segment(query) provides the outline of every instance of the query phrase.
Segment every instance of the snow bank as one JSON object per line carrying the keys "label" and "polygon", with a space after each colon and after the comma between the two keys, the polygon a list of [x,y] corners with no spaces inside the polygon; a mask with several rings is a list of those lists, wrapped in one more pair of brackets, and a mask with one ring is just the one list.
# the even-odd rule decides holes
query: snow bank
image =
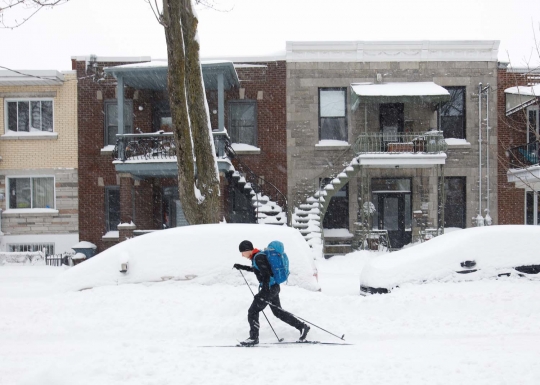
{"label": "snow bank", "polygon": [[[116,245],[102,252],[81,264],[76,266],[60,275],[57,281],[60,288],[66,290],[78,290],[100,286],[169,280],[194,280],[199,283],[209,285],[220,283],[235,285],[246,284],[239,272],[231,267],[236,263],[249,264],[248,260],[242,258],[238,250],[238,245],[242,240],[249,239],[257,248],[264,249],[272,240],[280,240],[285,246],[285,251],[289,257],[291,274],[287,284],[302,287],[309,290],[321,290],[314,276],[315,268],[311,249],[296,229],[280,226],[241,224],[217,224],[180,227],[158,231],[139,236]],[[250,282],[256,283],[254,275],[250,273],[243,273]],[[120,272],[122,264],[127,264],[127,273]]]}
{"label": "snow bank", "polygon": [[[526,265],[540,265],[540,255],[537,251],[540,247],[540,226],[511,225],[497,226],[471,228],[460,231],[451,232],[412,247],[388,254],[383,254],[371,259],[364,267],[360,280],[362,286],[377,288],[391,288],[406,282],[418,282],[447,279],[462,280],[472,280],[496,275],[509,268]],[[470,260],[476,262],[477,273],[457,274],[456,271],[466,270],[459,263]]]}

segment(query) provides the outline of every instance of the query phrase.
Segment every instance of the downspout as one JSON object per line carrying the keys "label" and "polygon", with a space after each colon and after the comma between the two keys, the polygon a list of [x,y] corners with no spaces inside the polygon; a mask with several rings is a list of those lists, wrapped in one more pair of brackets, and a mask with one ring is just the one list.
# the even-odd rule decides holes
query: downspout
{"label": "downspout", "polygon": [[482,125],[482,83],[479,83],[478,88],[478,93],[479,101],[478,105],[479,111],[478,115],[479,123],[478,133],[479,137],[478,139],[479,147],[478,184],[478,195],[479,193],[478,203],[479,205],[477,219],[477,226],[481,226],[481,219],[483,222],[482,211],[482,163],[481,165],[482,159],[482,129],[481,131]]}
{"label": "downspout", "polygon": [[486,180],[487,206],[485,220],[485,224],[489,226],[493,223],[490,215],[490,167],[489,169],[490,161],[489,157],[490,139],[490,135],[489,112],[490,86],[489,82],[485,88],[486,94],[486,138],[487,142],[486,151]]}

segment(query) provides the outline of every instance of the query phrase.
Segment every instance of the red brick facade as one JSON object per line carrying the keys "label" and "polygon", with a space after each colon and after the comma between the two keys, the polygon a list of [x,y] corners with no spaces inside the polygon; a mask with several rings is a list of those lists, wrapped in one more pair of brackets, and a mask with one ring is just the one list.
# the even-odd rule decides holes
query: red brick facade
{"label": "red brick facade", "polygon": [[498,68],[498,84],[497,88],[498,106],[498,206],[499,224],[524,224],[524,203],[525,194],[523,189],[515,188],[513,183],[507,183],[507,173],[509,166],[509,162],[508,149],[517,146],[527,143],[526,128],[527,121],[524,109],[516,112],[506,117],[506,99],[504,90],[510,87],[527,85],[528,80],[526,74],[518,72],[511,72],[504,68]]}
{"label": "red brick facade", "polygon": [[[257,155],[241,155],[241,161],[246,164],[257,174],[273,184],[285,195],[287,194],[287,157],[286,124],[286,61],[274,61],[269,62],[248,63],[258,67],[237,67],[237,71],[240,82],[240,87],[245,89],[245,99],[257,100],[257,106],[258,118],[257,122],[258,134],[258,146],[262,152]],[[276,197],[271,197],[272,189],[266,191],[273,200],[280,200]]]}
{"label": "red brick facade", "polygon": [[[115,98],[116,80],[110,77],[103,77],[103,68],[125,64],[118,62],[110,63],[98,62],[97,66],[87,71],[87,62],[72,60],[72,68],[77,71],[78,83],[79,185],[79,219],[80,239],[96,244],[99,252],[115,244],[119,240],[103,240],[106,231],[105,204],[105,186],[116,186],[120,187],[120,222],[125,223],[134,222],[138,230],[162,229],[162,191],[164,186],[176,186],[176,179],[149,178],[142,180],[135,180],[128,174],[117,174],[110,153],[103,153],[102,149],[105,145],[104,134],[104,102]],[[257,111],[258,143],[261,153],[257,155],[238,155],[239,159],[256,173],[275,185],[283,192],[287,192],[286,135],[286,104],[285,87],[286,67],[284,61],[277,62],[259,63],[255,66],[237,68],[241,88],[245,88],[245,99],[257,100]],[[137,91],[126,86],[125,99],[133,101],[133,124],[134,132],[154,132],[153,103],[166,99],[166,93],[141,90]],[[221,177],[220,185],[222,190],[221,212],[227,221],[230,208],[228,182],[234,180]],[[208,92],[207,97],[211,114],[212,127],[217,127],[217,114],[213,114],[212,110],[217,110],[217,92]],[[225,124],[227,127],[227,100],[239,98],[239,89],[233,88],[225,94]],[[276,199],[268,193],[271,199]]]}

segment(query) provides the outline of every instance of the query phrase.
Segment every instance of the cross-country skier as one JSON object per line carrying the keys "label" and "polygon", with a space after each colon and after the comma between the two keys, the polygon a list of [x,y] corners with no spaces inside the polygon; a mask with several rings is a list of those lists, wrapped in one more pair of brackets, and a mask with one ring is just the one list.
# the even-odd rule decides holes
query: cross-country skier
{"label": "cross-country skier", "polygon": [[[249,259],[252,263],[252,267],[239,264],[234,264],[233,268],[247,271],[254,272],[259,282],[259,292],[254,297],[254,299],[248,311],[248,320],[250,327],[249,338],[240,343],[245,346],[252,346],[259,343],[259,313],[267,306],[267,302],[275,305],[270,307],[274,315],[284,322],[299,330],[300,334],[299,341],[304,341],[310,329],[308,325],[302,322],[289,313],[282,310],[279,297],[280,289],[280,284],[269,285],[273,275],[271,267],[265,254],[256,249],[250,241],[245,240],[240,243],[239,247],[242,257]],[[279,253],[283,253],[282,249]]]}

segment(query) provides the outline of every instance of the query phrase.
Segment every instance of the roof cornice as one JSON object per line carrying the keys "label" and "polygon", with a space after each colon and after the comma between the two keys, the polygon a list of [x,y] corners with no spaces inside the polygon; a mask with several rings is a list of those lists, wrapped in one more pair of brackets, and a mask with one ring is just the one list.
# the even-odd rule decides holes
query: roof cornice
{"label": "roof cornice", "polygon": [[333,41],[287,41],[286,46],[286,61],[291,62],[379,62],[430,61],[497,61],[499,44],[498,40],[437,41],[436,41],[423,40],[423,41]]}

